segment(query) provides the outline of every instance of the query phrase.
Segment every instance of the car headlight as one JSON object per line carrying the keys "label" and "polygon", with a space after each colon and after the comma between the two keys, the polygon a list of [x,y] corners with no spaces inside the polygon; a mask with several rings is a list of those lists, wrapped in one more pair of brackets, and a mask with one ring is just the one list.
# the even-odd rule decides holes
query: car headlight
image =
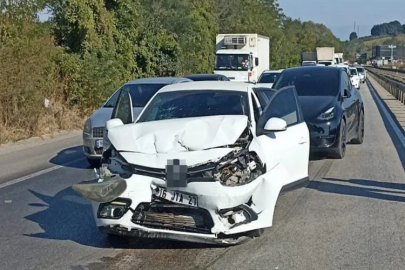
{"label": "car headlight", "polygon": [[84,124],[83,132],[89,134],[91,134],[91,128],[92,130],[91,125],[91,119],[89,118]]}
{"label": "car headlight", "polygon": [[329,120],[333,118],[334,118],[335,114],[335,107],[333,107],[329,109],[323,113],[318,116],[318,119],[321,120]]}

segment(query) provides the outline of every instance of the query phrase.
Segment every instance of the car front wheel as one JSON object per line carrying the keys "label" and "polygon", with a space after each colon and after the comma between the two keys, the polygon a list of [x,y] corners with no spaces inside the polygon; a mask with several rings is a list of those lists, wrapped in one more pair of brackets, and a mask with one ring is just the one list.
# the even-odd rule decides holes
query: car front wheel
{"label": "car front wheel", "polygon": [[357,134],[356,138],[351,141],[355,144],[362,144],[364,140],[364,113],[362,110],[360,113],[358,127]]}
{"label": "car front wheel", "polygon": [[347,140],[346,124],[344,120],[342,118],[340,125],[339,136],[338,141],[338,145],[333,154],[333,157],[337,159],[341,159],[344,158],[346,151],[346,147],[347,143],[346,138]]}

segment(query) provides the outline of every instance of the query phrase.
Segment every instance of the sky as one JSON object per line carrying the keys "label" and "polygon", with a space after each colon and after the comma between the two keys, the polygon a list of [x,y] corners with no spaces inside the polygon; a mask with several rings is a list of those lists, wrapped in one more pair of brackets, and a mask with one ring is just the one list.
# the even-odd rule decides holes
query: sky
{"label": "sky", "polygon": [[356,23],[356,33],[359,25],[359,32],[360,36],[367,36],[371,35],[371,29],[374,25],[397,20],[405,25],[405,0],[278,0],[280,7],[284,10],[284,14],[294,19],[301,19],[301,21],[312,21],[326,25],[335,35],[343,41],[349,39],[349,35],[354,29],[354,23]]}

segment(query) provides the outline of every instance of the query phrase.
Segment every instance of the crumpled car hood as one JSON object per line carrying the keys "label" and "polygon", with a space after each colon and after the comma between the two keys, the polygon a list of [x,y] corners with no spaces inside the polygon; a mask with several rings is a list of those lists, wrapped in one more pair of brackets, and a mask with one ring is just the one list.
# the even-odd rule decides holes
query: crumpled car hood
{"label": "crumpled car hood", "polygon": [[197,151],[234,144],[247,127],[249,117],[240,115],[227,115],[225,116],[214,116],[176,119],[130,124],[116,127],[108,131],[108,138],[117,151],[124,151],[148,154],[164,154],[180,152]]}

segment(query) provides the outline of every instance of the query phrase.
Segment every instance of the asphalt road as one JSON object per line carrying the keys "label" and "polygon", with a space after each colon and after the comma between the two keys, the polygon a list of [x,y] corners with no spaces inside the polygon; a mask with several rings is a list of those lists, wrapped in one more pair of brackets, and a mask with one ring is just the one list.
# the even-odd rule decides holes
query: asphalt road
{"label": "asphalt road", "polygon": [[342,160],[314,160],[310,162],[310,183],[307,187],[281,195],[276,208],[274,226],[266,230],[263,236],[243,245],[227,248],[171,242],[131,239],[123,240],[112,240],[98,233],[94,225],[89,202],[76,195],[71,188],[72,184],[90,178],[91,170],[81,154],[80,135],[25,149],[18,149],[5,154],[0,154],[0,269],[205,269],[370,269],[405,269],[405,149],[390,123],[377,105],[367,86],[363,83],[361,90],[365,104],[366,132],[364,145],[349,145],[346,157]]}

